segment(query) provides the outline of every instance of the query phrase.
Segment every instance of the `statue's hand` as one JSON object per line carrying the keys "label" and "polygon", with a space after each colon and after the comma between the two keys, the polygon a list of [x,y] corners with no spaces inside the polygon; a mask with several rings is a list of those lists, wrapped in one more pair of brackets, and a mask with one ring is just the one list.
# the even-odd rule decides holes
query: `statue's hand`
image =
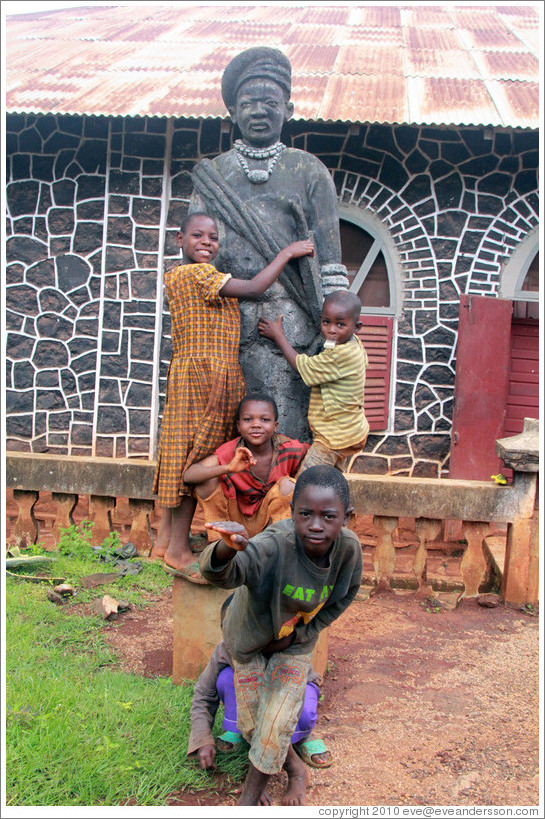
{"label": "statue's hand", "polygon": [[261,335],[274,341],[283,336],[282,320],[282,316],[279,316],[274,322],[262,317],[258,319],[258,331]]}

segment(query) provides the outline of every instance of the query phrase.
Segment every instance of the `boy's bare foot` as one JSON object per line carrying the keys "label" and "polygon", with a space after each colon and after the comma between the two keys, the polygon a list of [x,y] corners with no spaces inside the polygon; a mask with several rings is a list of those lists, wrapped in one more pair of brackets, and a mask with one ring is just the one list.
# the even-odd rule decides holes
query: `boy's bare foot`
{"label": "boy's bare foot", "polygon": [[[272,801],[270,796],[267,790],[264,790],[258,800],[258,805],[263,806],[272,806]],[[241,785],[239,788],[235,789],[233,793],[236,795],[241,795],[243,788]]]}
{"label": "boy's bare foot", "polygon": [[258,804],[261,806],[270,806],[272,805],[272,801],[270,796],[267,790],[264,790],[259,800]]}
{"label": "boy's bare foot", "polygon": [[291,806],[297,806],[306,804],[306,789],[310,780],[310,776],[304,764],[290,745],[287,757],[283,767],[288,776],[288,786],[282,800],[282,805]]}
{"label": "boy's bare foot", "polygon": [[239,805],[250,806],[254,806],[262,804],[261,800],[263,799],[266,793],[266,786],[269,779],[269,775],[262,772],[255,768],[251,762],[250,763],[246,777],[238,803]]}

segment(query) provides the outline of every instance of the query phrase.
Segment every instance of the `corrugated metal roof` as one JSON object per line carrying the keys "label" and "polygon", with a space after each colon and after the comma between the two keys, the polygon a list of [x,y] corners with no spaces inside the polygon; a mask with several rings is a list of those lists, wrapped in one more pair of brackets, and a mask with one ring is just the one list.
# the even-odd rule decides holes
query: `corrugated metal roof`
{"label": "corrugated metal roof", "polygon": [[294,118],[365,122],[435,124],[474,124],[529,128],[539,128],[539,54],[542,25],[542,3],[500,4],[382,5],[353,3],[329,5],[273,2],[253,5],[141,4],[125,6],[90,6],[6,17],[5,99],[7,112],[194,117],[227,117],[220,92],[221,74],[231,58],[245,48],[262,44],[280,48],[292,61]]}

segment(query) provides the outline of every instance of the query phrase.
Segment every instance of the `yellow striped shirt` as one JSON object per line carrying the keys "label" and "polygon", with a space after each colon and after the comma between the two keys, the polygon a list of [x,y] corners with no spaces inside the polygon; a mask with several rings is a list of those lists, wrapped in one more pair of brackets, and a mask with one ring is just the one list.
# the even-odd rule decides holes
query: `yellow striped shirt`
{"label": "yellow striped shirt", "polygon": [[364,347],[358,336],[354,335],[349,341],[313,356],[298,354],[296,358],[296,367],[305,384],[311,388],[308,416],[309,423],[315,440],[322,440],[330,449],[340,450],[356,445],[367,437],[369,426],[364,410],[364,393],[365,375],[368,364],[368,358]]}

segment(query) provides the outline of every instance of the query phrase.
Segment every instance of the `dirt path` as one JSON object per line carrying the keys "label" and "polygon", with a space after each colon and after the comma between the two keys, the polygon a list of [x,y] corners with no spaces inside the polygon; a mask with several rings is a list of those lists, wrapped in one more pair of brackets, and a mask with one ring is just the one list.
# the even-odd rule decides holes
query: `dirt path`
{"label": "dirt path", "polygon": [[[454,609],[455,595],[438,594],[444,605],[440,610],[420,604],[411,593],[386,594],[367,599],[364,592],[330,629],[329,670],[325,679],[316,733],[326,741],[334,756],[334,764],[328,770],[312,770],[307,802],[310,806],[422,805],[539,806],[538,731],[539,707],[539,618],[508,607],[485,608],[470,600]],[[143,611],[130,611],[119,626],[108,631],[108,639],[121,655],[123,668],[150,676],[172,674],[172,621],[171,598],[168,592]],[[175,793],[167,801],[168,806],[234,805],[234,799],[222,792],[220,781],[214,793]],[[279,805],[285,785],[284,773],[272,781],[270,791],[275,805]]]}

